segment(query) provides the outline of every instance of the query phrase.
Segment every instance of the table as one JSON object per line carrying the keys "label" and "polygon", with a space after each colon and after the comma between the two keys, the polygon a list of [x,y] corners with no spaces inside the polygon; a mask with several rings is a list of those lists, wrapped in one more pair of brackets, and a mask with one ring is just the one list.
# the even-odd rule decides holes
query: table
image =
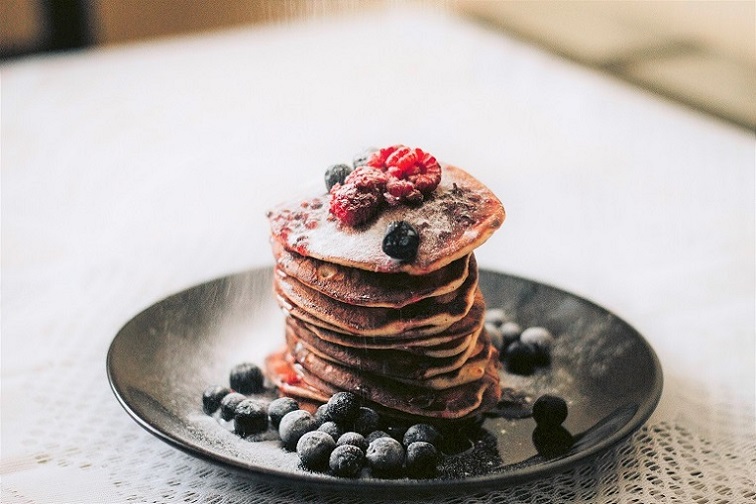
{"label": "table", "polygon": [[2,502],[264,502],[319,498],[304,490],[273,488],[177,451],[141,429],[117,404],[106,381],[105,356],[114,334],[135,313],[173,292],[231,272],[272,264],[264,210],[319,180],[324,168],[368,146],[403,143],[424,148],[441,159],[467,168],[500,196],[508,211],[507,223],[478,253],[480,266],[521,275],[561,287],[598,302],[634,325],[656,349],[665,371],[665,387],[659,407],[644,427],[616,448],[564,474],[486,494],[436,498],[437,502],[753,502],[756,447],[754,432],[754,200],[755,136],[445,13],[399,8],[382,13],[251,28],[22,60],[2,66]]}

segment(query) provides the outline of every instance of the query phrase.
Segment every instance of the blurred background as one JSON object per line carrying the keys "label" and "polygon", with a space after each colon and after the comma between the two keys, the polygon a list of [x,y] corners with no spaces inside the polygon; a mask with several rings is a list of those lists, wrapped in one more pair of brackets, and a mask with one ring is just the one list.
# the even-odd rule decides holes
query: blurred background
{"label": "blurred background", "polygon": [[381,1],[375,0],[1,0],[0,5],[0,59],[7,61],[55,51],[78,50],[228,28],[250,24],[281,23],[308,18],[339,16],[411,3],[430,9],[443,9],[538,45],[560,55],[744,128],[756,129],[756,2],[752,0],[720,1],[557,1],[552,2],[449,0]]}

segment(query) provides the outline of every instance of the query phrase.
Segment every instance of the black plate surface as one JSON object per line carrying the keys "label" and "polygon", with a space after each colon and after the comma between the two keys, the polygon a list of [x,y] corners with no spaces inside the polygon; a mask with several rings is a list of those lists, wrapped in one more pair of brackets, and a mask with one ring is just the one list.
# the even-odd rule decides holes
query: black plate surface
{"label": "black plate surface", "polygon": [[338,490],[449,492],[459,490],[486,490],[546,476],[566,469],[613,446],[642,425],[655,409],[662,391],[662,371],[656,355],[640,334],[618,317],[595,304],[559,289],[510,275],[481,270],[480,283],[489,308],[500,308],[524,327],[532,325],[546,326],[556,336],[551,365],[526,378],[502,372],[502,385],[532,399],[547,392],[567,399],[570,413],[564,425],[575,441],[567,453],[540,455],[533,441],[534,421],[530,418],[486,418],[475,449],[447,458],[441,477],[427,480],[363,478],[352,480],[300,469],[296,454],[285,452],[271,434],[263,441],[244,440],[201,411],[201,393],[209,384],[228,384],[228,370],[242,361],[262,363],[266,355],[283,344],[283,318],[271,294],[272,269],[257,269],[207,282],[160,301],[136,316],[120,330],[112,342],[107,359],[108,378],[119,402],[140,425],[159,438],[187,452],[273,483],[292,483]]}

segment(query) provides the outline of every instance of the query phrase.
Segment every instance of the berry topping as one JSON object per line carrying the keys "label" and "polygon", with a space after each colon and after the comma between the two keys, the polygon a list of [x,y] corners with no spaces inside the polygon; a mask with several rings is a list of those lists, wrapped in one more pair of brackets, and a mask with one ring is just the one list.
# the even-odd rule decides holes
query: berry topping
{"label": "berry topping", "polygon": [[420,441],[411,443],[407,448],[406,453],[406,469],[408,476],[417,478],[433,476],[436,472],[439,456],[438,452],[435,446],[427,442]]}
{"label": "berry topping", "polygon": [[353,445],[345,444],[337,447],[331,452],[329,460],[329,466],[334,475],[348,477],[354,477],[359,474],[364,464],[365,456],[364,452],[359,448]]}
{"label": "berry topping", "polygon": [[354,158],[355,169],[343,178],[339,178],[350,168],[345,165],[337,165],[330,168],[326,174],[326,184],[331,195],[330,212],[346,225],[355,226],[365,223],[375,216],[385,202],[392,206],[402,203],[419,204],[437,187],[441,179],[441,166],[434,157],[420,149],[411,149],[405,146],[397,145]]}
{"label": "berry topping", "polygon": [[298,441],[296,447],[296,451],[303,465],[309,469],[318,470],[326,468],[332,452],[336,445],[332,437],[326,433],[321,431],[312,431],[302,435]]}
{"label": "berry topping", "polygon": [[248,394],[257,393],[262,391],[264,378],[261,369],[256,365],[252,363],[243,363],[234,367],[230,372],[230,385],[233,390],[243,394]]}
{"label": "berry topping", "polygon": [[345,164],[337,164],[339,165],[334,165],[328,168],[325,173],[325,182],[327,190],[330,191],[334,185],[339,184],[343,184],[347,176],[352,172],[352,168]]}
{"label": "berry topping", "polygon": [[234,416],[234,431],[238,434],[243,437],[253,434],[264,432],[268,427],[268,417],[266,407],[259,402],[252,399],[245,399],[236,406]]}
{"label": "berry topping", "polygon": [[358,417],[360,405],[358,397],[354,394],[350,392],[338,392],[331,397],[327,403],[326,413],[331,420],[345,424],[352,423]]}
{"label": "berry topping", "polygon": [[281,420],[287,413],[298,410],[299,409],[299,405],[296,400],[288,397],[282,397],[272,401],[268,407],[268,414],[271,425],[275,428],[278,428]]}
{"label": "berry topping", "polygon": [[440,434],[436,428],[427,424],[416,424],[410,427],[409,427],[403,437],[403,445],[406,447],[413,443],[423,441],[435,445],[440,435]]}
{"label": "berry topping", "polygon": [[208,387],[203,393],[203,410],[206,414],[211,415],[217,411],[221,404],[222,399],[232,391],[229,388],[217,385]]}
{"label": "berry topping", "polygon": [[532,416],[538,425],[544,427],[552,427],[561,425],[566,420],[568,413],[567,403],[562,398],[555,396],[546,394],[539,397],[532,406]]}
{"label": "berry topping", "polygon": [[431,155],[418,148],[412,149],[403,145],[397,145],[382,149],[374,154],[368,161],[368,166],[372,166],[386,172],[392,177],[396,179],[409,181],[422,195],[427,196],[437,187],[441,179],[441,167],[437,160]]}
{"label": "berry topping", "polygon": [[405,261],[413,259],[416,255],[419,244],[419,236],[416,230],[408,223],[404,221],[398,221],[390,224],[388,227],[382,243],[382,250],[388,255],[393,258]]}
{"label": "berry topping", "polygon": [[381,474],[395,474],[399,472],[403,466],[405,455],[403,446],[395,439],[388,437],[381,437],[370,443],[367,450],[366,455],[369,464],[374,472]]}
{"label": "berry topping", "polygon": [[230,420],[234,417],[236,406],[243,401],[248,398],[244,395],[237,392],[231,392],[224,397],[221,401],[220,406],[221,414],[221,418],[225,420]]}
{"label": "berry topping", "polygon": [[279,435],[285,447],[290,450],[295,450],[299,439],[306,433],[315,430],[317,426],[316,422],[310,413],[304,410],[296,410],[285,415],[281,420],[279,426]]}

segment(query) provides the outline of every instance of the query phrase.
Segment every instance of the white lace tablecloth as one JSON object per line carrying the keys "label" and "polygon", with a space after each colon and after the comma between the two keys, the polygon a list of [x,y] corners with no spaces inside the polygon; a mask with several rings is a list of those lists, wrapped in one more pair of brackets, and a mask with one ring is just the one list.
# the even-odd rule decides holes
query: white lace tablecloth
{"label": "white lace tablecloth", "polygon": [[[130,317],[166,295],[214,277],[271,263],[264,210],[310,183],[320,183],[323,169],[368,146],[402,143],[423,148],[474,173],[500,196],[508,210],[508,222],[478,253],[480,265],[544,281],[596,301],[634,325],[657,350],[666,376],[660,405],[646,425],[619,446],[565,473],[481,495],[437,496],[435,502],[725,503],[755,501],[754,362],[754,136],[477,26],[450,17],[400,10],[366,16],[259,28],[19,61],[2,66],[2,503],[173,502],[316,502],[326,498],[305,490],[272,487],[173,449],[142,429],[119,407],[106,381],[105,354],[114,335]],[[328,496],[328,502],[348,502],[349,496]]]}

